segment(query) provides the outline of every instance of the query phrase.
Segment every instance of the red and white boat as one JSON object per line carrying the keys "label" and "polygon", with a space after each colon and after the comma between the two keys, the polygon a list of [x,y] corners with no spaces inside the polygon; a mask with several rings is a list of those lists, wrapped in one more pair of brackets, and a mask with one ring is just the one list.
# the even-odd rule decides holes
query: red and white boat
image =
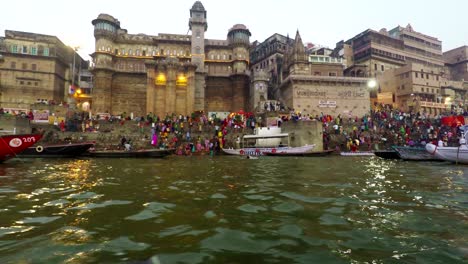
{"label": "red and white boat", "polygon": [[42,138],[43,134],[22,134],[20,135],[0,135],[0,162],[13,158],[18,154],[30,147],[36,143]]}

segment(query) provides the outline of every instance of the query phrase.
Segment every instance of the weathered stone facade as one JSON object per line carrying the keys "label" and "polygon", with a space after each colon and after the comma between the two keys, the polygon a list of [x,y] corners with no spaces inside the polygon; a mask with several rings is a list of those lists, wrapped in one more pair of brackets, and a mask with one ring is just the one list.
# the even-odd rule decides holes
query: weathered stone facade
{"label": "weathered stone facade", "polygon": [[151,112],[161,116],[170,113],[187,115],[195,111],[235,111],[241,109],[249,109],[249,61],[248,56],[250,31],[243,25],[236,25],[228,31],[227,40],[213,40],[204,38],[207,27],[206,11],[201,3],[197,0],[190,10],[189,28],[192,33],[188,35],[168,34],[153,36],[142,34],[132,35],[120,27],[120,22],[110,15],[102,14],[92,22],[95,27],[96,50],[93,56],[95,64],[94,72],[95,78],[93,112],[102,113],[120,114],[124,112],[144,115]]}
{"label": "weathered stone facade", "polygon": [[[32,104],[39,102],[54,102],[58,104],[63,102],[67,102],[69,95],[68,91],[72,81],[72,76],[75,76],[75,84],[78,84],[78,69],[87,67],[86,62],[71,48],[63,44],[57,37],[53,36],[32,33],[6,30],[5,37],[0,38],[0,107],[7,109],[24,109],[29,110]],[[75,74],[72,74],[72,63],[75,62]]]}

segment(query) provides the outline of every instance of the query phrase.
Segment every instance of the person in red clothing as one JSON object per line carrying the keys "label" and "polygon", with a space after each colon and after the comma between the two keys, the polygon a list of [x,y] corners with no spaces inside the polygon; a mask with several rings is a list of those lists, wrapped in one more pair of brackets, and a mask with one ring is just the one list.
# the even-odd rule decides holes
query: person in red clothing
{"label": "person in red clothing", "polygon": [[59,125],[61,131],[64,132],[65,130],[65,125],[64,120],[62,120]]}

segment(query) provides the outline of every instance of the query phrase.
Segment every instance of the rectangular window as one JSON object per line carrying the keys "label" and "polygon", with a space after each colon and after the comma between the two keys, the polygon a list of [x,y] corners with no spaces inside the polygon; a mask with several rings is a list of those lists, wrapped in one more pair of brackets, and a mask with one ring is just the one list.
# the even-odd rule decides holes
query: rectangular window
{"label": "rectangular window", "polygon": [[11,62],[10,66],[11,66],[12,69],[16,69],[16,62]]}
{"label": "rectangular window", "polygon": [[409,74],[408,71],[405,75],[406,78],[409,78]]}
{"label": "rectangular window", "polygon": [[381,71],[384,71],[384,65],[381,65]]}
{"label": "rectangular window", "polygon": [[24,81],[20,81],[20,85],[24,85]]}
{"label": "rectangular window", "polygon": [[415,78],[418,78],[418,72],[415,72]]}
{"label": "rectangular window", "polygon": [[45,56],[49,56],[49,48],[44,48],[43,56],[44,55]]}
{"label": "rectangular window", "polygon": [[429,74],[426,74],[426,79],[429,79]]}
{"label": "rectangular window", "polygon": [[37,55],[37,48],[35,47],[31,47],[31,55]]}
{"label": "rectangular window", "polygon": [[18,46],[17,45],[13,45],[11,51],[13,53],[18,53]]}
{"label": "rectangular window", "polygon": [[401,88],[403,91],[405,89],[405,85],[402,85]]}
{"label": "rectangular window", "polygon": [[25,70],[27,69],[27,63],[22,63],[22,69]]}
{"label": "rectangular window", "polygon": [[329,72],[329,76],[337,76],[336,72]]}
{"label": "rectangular window", "polygon": [[377,64],[374,64],[374,70],[377,70]]}
{"label": "rectangular window", "polygon": [[439,81],[439,76],[436,76],[436,80]]}
{"label": "rectangular window", "polygon": [[322,74],[319,72],[314,72],[314,76],[320,76]]}
{"label": "rectangular window", "polygon": [[22,46],[22,52],[23,54],[27,54],[28,52],[28,47],[26,46]]}
{"label": "rectangular window", "polygon": [[37,70],[37,65],[36,64],[32,64],[31,67],[32,70],[35,71]]}

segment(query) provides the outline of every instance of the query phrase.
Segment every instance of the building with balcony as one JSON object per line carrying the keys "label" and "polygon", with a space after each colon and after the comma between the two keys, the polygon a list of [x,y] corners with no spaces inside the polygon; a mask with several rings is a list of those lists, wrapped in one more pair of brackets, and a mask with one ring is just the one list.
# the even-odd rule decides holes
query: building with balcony
{"label": "building with balcony", "polygon": [[459,81],[468,81],[468,46],[466,45],[444,52],[443,57],[445,64],[449,69],[451,79]]}
{"label": "building with balcony", "polygon": [[249,45],[250,31],[243,24],[237,24],[228,30],[226,39],[220,40],[204,38],[208,28],[207,12],[200,1],[196,1],[190,10],[189,25],[190,34],[160,34],[156,35],[130,34],[122,28],[119,20],[107,14],[101,14],[94,21],[95,51],[92,55],[95,65],[93,69],[94,78],[93,99],[93,112],[119,114],[124,112],[142,115],[152,112],[160,116],[173,113],[186,115],[196,111],[220,112],[252,109],[249,103]]}
{"label": "building with balcony", "polygon": [[6,30],[4,37],[0,37],[0,86],[0,108],[13,109],[29,110],[33,104],[37,103],[58,104],[68,102],[71,95],[69,93],[72,82],[72,78],[75,78],[74,84],[78,82],[78,70],[86,67],[87,63],[76,52],[73,48],[67,46],[54,36],[25,32]]}

